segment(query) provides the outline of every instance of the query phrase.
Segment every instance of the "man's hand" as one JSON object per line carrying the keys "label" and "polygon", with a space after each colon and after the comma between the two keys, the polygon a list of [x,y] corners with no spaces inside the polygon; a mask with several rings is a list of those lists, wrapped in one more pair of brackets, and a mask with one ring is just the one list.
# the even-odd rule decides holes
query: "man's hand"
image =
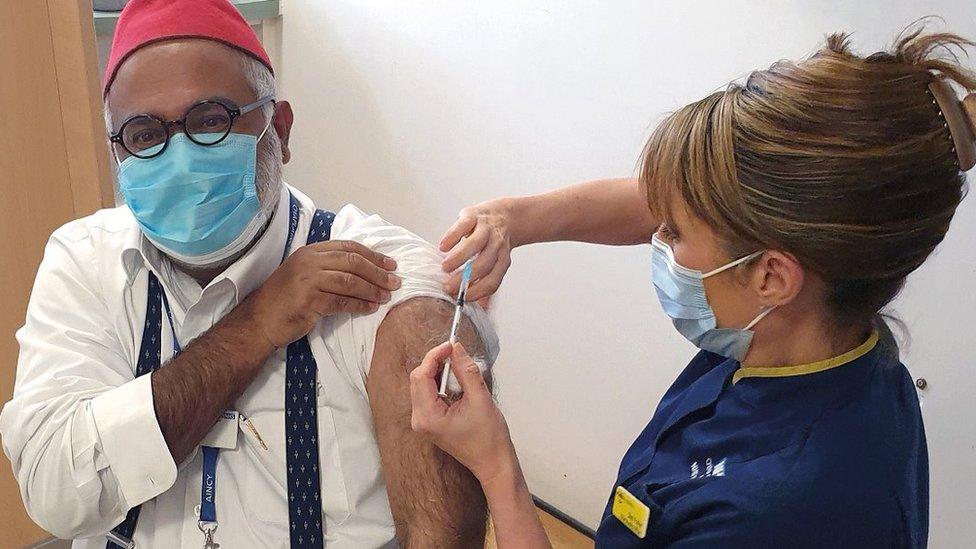
{"label": "man's hand", "polygon": [[388,271],[396,269],[396,262],[357,243],[346,241],[330,241],[303,247],[294,253],[253,293],[212,328],[187,345],[186,349],[166,366],[152,374],[155,411],[164,437],[175,461],[179,463],[195,448],[210,429],[221,412],[231,406],[251,382],[275,348],[283,347],[309,333],[322,316],[343,312],[370,312],[390,299],[390,291],[399,287],[400,279]]}
{"label": "man's hand", "polygon": [[274,347],[283,347],[307,334],[322,317],[342,312],[353,313],[370,313],[378,310],[378,305],[389,301],[393,290],[398,289],[402,281],[391,272],[398,266],[393,259],[371,250],[360,243],[349,241],[328,241],[302,247],[291,255],[242,305],[257,329]]}

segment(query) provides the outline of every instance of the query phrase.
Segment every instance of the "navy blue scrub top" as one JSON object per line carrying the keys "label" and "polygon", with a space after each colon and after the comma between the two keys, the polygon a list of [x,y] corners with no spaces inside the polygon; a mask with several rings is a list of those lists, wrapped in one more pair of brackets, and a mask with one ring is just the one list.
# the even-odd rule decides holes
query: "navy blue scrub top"
{"label": "navy blue scrub top", "polygon": [[651,420],[623,458],[614,488],[622,486],[651,510],[644,539],[640,538],[612,514],[613,493],[596,535],[596,546],[606,548],[774,547],[813,548],[925,547],[928,533],[928,463],[926,442],[916,391],[908,371],[892,351],[879,344],[875,333],[860,347],[831,360],[802,366],[771,368],[741,368],[737,361],[701,351],[668,389]]}

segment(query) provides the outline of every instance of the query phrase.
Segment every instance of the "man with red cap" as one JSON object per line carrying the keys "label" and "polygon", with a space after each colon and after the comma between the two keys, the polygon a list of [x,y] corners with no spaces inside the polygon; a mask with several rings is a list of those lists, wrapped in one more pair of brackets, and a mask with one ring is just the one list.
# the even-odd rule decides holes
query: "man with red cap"
{"label": "man with red cap", "polygon": [[[463,466],[413,434],[410,428],[409,375],[434,340],[446,340],[453,309],[442,289],[441,254],[418,236],[349,205],[334,214],[317,209],[309,198],[281,180],[294,115],[288,102],[277,100],[271,61],[248,24],[227,0],[132,0],[120,16],[104,80],[106,115],[124,205],[70,223],[52,234],[36,279],[24,327],[17,333],[21,348],[15,393],[0,415],[0,431],[30,515],[40,526],[80,548],[261,547],[482,547],[487,509],[477,482]],[[460,339],[489,365],[497,354],[497,340],[482,310],[471,306]]]}

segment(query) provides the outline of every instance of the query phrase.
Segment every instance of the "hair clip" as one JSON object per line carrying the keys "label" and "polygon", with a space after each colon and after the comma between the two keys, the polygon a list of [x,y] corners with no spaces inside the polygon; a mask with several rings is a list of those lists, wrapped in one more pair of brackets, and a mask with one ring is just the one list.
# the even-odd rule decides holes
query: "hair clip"
{"label": "hair clip", "polygon": [[970,93],[960,101],[955,91],[943,76],[936,76],[928,87],[944,120],[944,125],[949,131],[961,171],[967,171],[976,165],[976,93]]}

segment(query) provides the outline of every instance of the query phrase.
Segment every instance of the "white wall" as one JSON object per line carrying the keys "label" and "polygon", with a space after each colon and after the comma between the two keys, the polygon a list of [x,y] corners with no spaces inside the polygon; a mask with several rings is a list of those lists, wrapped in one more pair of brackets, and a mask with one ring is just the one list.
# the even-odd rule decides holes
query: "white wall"
{"label": "white wall", "polygon": [[[665,112],[702,96],[754,68],[812,52],[828,31],[853,30],[857,45],[871,52],[891,40],[896,32],[920,15],[944,15],[952,30],[976,38],[976,12],[964,1],[928,2],[923,8],[910,1],[819,2],[537,1],[514,2],[283,0],[283,19],[265,30],[277,58],[283,97],[292,100],[297,117],[287,178],[333,209],[349,201],[436,240],[463,206],[496,196],[531,193],[590,178],[631,174],[650,127]],[[590,526],[596,526],[622,453],[650,417],[660,396],[694,351],[673,332],[652,295],[647,248],[616,249],[558,243],[519,251],[495,310],[504,348],[497,372],[500,397],[533,492]],[[910,325],[914,342],[905,359],[915,375],[929,380],[924,403],[932,467],[932,546],[962,546],[973,537],[976,443],[971,325],[976,317],[976,205],[971,197],[964,202],[944,246],[912,279],[897,311]]]}

